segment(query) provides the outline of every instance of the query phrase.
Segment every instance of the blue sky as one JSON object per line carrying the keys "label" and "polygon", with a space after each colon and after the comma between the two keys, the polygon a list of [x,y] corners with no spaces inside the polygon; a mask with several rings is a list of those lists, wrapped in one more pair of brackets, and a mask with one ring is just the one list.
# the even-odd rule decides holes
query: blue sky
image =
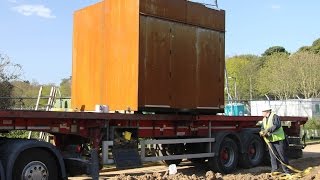
{"label": "blue sky", "polygon": [[[14,62],[22,65],[23,69],[23,74],[22,79],[27,80],[35,80],[41,83],[59,83],[61,79],[71,76],[72,54],[72,20],[73,12],[88,5],[98,2],[100,0],[79,0],[67,1],[45,0],[0,0],[0,52],[8,55]],[[300,47],[306,45],[311,45],[314,40],[320,37],[320,24],[317,19],[320,17],[320,0],[314,0],[303,1],[293,0],[218,0],[219,8],[226,10],[226,55],[230,56],[242,54],[253,54],[260,55],[268,48],[275,45],[279,45],[284,47],[290,52],[294,52]],[[205,3],[212,4],[213,0],[193,0]]]}

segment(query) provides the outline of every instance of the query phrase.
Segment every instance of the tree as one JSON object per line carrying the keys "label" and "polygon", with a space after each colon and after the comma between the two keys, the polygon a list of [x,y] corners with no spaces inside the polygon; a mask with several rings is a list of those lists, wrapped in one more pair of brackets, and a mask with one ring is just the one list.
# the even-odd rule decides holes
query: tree
{"label": "tree", "polygon": [[320,45],[320,38],[319,38],[315,40],[312,44],[313,47],[319,47]]}
{"label": "tree", "polygon": [[287,99],[294,96],[297,92],[296,93],[297,81],[292,77],[295,77],[296,73],[293,67],[294,65],[290,60],[288,55],[283,53],[275,53],[265,58],[266,61],[263,67],[259,72],[258,83],[258,90],[261,94],[265,94],[273,96],[279,99]]}
{"label": "tree", "polygon": [[22,98],[20,99],[16,99],[16,103],[15,101],[16,106],[20,106],[22,108],[29,108],[33,109],[35,107],[36,103],[36,99],[35,99],[38,95],[40,85],[38,82],[34,81],[30,82],[31,81],[24,81],[16,80],[11,82],[14,87],[13,89],[12,96],[16,97],[17,98]]}
{"label": "tree", "polygon": [[306,52],[311,51],[311,47],[309,46],[302,46],[302,48],[301,46],[297,52],[305,52],[308,51]]}
{"label": "tree", "polygon": [[320,54],[320,38],[316,40],[315,40],[312,45],[311,47],[311,51],[312,51],[316,54]]}
{"label": "tree", "polygon": [[291,60],[294,65],[292,68],[294,68],[295,76],[291,77],[298,83],[298,85],[296,89],[299,91],[297,92],[299,95],[303,95],[304,98],[310,98],[319,97],[320,93],[320,83],[319,79],[320,69],[320,55],[312,53],[313,52],[299,52],[290,57]]}
{"label": "tree", "polygon": [[21,66],[19,64],[15,64],[11,62],[10,58],[6,55],[2,54],[0,54],[0,97],[1,99],[0,108],[3,109],[11,107],[14,103],[15,102],[11,99],[10,98],[12,94],[13,89],[13,85],[9,82],[11,81],[18,78],[20,75],[21,70]]}
{"label": "tree", "polygon": [[311,46],[304,46],[300,48],[297,52],[309,52],[317,54],[320,54],[320,38],[319,38],[313,42]]}
{"label": "tree", "polygon": [[230,93],[233,96],[235,89],[235,85],[237,85],[237,98],[242,100],[247,99],[251,99],[251,98],[256,96],[255,86],[257,73],[262,64],[259,57],[252,55],[243,55],[239,56],[235,56],[230,58],[226,60],[227,75],[232,79],[228,79],[228,85]]}
{"label": "tree", "polygon": [[71,95],[71,77],[67,78],[62,79],[61,83],[60,84],[60,88],[61,96],[64,97],[70,97]]}
{"label": "tree", "polygon": [[261,55],[264,56],[269,56],[275,53],[280,53],[289,54],[284,47],[280,46],[273,46],[269,48]]}
{"label": "tree", "polygon": [[10,99],[13,87],[10,83],[11,82],[9,82],[5,80],[6,81],[0,81],[0,109],[5,109],[9,108],[13,106],[14,102],[12,99]]}
{"label": "tree", "polygon": [[12,63],[10,59],[7,55],[1,54],[0,55],[0,81],[8,81],[16,79],[18,79],[19,76],[20,78],[22,67],[21,65]]}

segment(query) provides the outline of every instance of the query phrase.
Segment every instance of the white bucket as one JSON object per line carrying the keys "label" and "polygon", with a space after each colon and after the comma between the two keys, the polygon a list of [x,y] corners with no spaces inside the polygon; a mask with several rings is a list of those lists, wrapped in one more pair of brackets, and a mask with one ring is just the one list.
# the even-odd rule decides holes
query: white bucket
{"label": "white bucket", "polygon": [[97,112],[108,113],[109,111],[109,107],[106,105],[96,105],[95,108],[95,112]]}
{"label": "white bucket", "polygon": [[173,175],[177,173],[177,168],[175,164],[170,164],[168,168],[169,170],[169,175]]}

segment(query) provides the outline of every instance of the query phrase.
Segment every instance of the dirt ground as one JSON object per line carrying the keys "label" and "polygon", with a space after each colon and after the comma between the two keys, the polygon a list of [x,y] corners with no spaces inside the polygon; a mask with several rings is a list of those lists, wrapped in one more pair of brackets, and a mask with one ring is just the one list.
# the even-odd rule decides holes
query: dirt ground
{"label": "dirt ground", "polygon": [[[262,166],[249,169],[241,169],[237,171],[233,174],[223,175],[219,173],[215,173],[211,171],[198,167],[194,167],[191,163],[185,162],[182,166],[180,166],[178,170],[178,174],[174,175],[166,175],[166,169],[157,169],[157,167],[147,168],[142,168],[146,170],[144,173],[140,171],[126,173],[122,172],[117,172],[121,174],[120,175],[116,173],[111,174],[107,173],[102,173],[101,176],[102,179],[125,180],[158,180],[162,179],[173,180],[213,180],[217,179],[222,180],[264,180],[268,179],[271,180],[275,179],[280,179],[280,176],[276,177],[272,177],[269,172],[270,172],[270,167],[266,166]],[[309,157],[307,158],[303,158],[296,160],[291,160],[289,164],[298,169],[303,170],[309,167],[313,167],[310,173],[302,178],[298,177],[294,178],[295,179],[316,180],[320,179],[320,157]]]}
{"label": "dirt ground", "polygon": [[[175,175],[167,175],[166,173],[169,168],[159,163],[155,164],[149,164],[142,168],[118,171],[113,168],[107,168],[103,170],[100,174],[100,179],[127,180],[155,180],[159,179],[176,180],[213,180],[217,179],[222,180],[263,180],[267,179],[271,180],[276,179],[280,179],[280,177],[272,177],[269,173],[271,169],[269,166],[261,166],[249,169],[243,169],[237,170],[234,174],[223,175],[219,173],[215,173],[211,171],[204,166],[203,167],[195,166],[188,161],[184,161],[181,165],[178,166],[178,173]],[[306,146],[304,151],[303,158],[294,160],[290,160],[290,165],[298,169],[303,170],[309,167],[312,167],[311,171],[306,175],[302,178],[295,177],[291,179],[317,180],[318,179],[320,180],[320,144]],[[69,178],[72,180],[88,179],[89,178],[79,177],[77,178]]]}

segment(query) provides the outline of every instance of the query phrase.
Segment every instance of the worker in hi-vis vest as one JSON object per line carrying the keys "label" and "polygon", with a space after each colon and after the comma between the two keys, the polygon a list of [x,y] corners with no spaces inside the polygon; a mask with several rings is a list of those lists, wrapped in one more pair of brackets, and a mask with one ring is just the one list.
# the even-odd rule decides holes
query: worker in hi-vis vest
{"label": "worker in hi-vis vest", "polygon": [[[287,145],[285,134],[283,129],[281,123],[279,116],[272,112],[272,109],[268,107],[265,107],[262,111],[263,116],[263,120],[261,128],[260,134],[262,137],[266,137],[266,141],[270,144],[270,146],[273,150],[274,154],[269,150],[272,171],[271,169],[271,174],[276,174],[280,172],[278,170],[280,162],[278,162],[275,156],[275,155],[280,159],[286,164],[288,165],[288,160],[285,154],[285,148]],[[290,174],[290,170],[285,166],[281,164],[283,169],[284,173],[289,174]]]}

